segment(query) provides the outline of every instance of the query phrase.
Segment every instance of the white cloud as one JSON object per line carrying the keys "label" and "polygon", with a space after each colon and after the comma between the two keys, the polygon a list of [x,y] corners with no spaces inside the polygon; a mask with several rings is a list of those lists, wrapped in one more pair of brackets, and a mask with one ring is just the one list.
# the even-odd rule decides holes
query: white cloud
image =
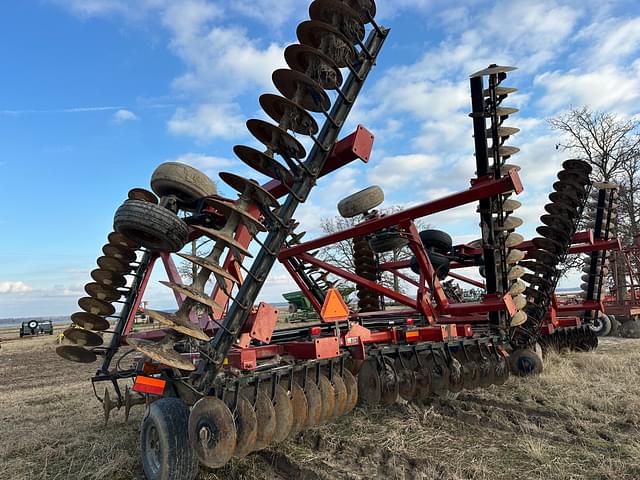
{"label": "white cloud", "polygon": [[238,138],[246,134],[245,121],[244,117],[238,105],[233,103],[219,104],[208,103],[197,106],[194,110],[189,110],[182,108],[178,108],[168,124],[169,131],[174,134],[194,137],[202,141],[209,141],[216,138],[229,139]]}
{"label": "white cloud", "polygon": [[135,113],[129,110],[123,109],[118,109],[113,115],[113,121],[118,124],[121,124],[130,121],[138,120],[139,118]]}
{"label": "white cloud", "polygon": [[29,292],[33,290],[30,286],[21,281],[0,281],[0,294],[22,293]]}
{"label": "white cloud", "polygon": [[409,188],[414,188],[418,185],[424,186],[430,182],[433,178],[432,171],[439,165],[441,161],[438,157],[424,154],[409,154],[386,157],[370,166],[368,172],[368,180],[373,184],[378,184],[386,191],[405,191]]}

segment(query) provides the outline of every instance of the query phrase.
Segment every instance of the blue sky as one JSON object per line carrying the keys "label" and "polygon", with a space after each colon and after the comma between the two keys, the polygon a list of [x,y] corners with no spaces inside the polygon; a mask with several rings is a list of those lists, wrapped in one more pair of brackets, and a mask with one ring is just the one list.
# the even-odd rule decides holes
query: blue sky
{"label": "blue sky", "polygon": [[[261,115],[257,99],[262,92],[274,91],[269,74],[283,64],[282,48],[295,41],[295,26],[307,17],[307,0],[236,0],[232,2],[195,0],[27,0],[0,5],[0,49],[3,75],[0,79],[0,192],[4,207],[0,214],[0,317],[72,313],[111,226],[113,214],[131,186],[147,186],[151,172],[161,161],[182,160],[203,169],[213,177],[224,170],[251,175],[232,154],[233,144],[253,142],[244,129],[244,120]],[[344,134],[361,122],[377,135],[370,165],[353,165],[322,181],[297,216],[307,231],[318,232],[319,218],[336,215],[335,204],[341,197],[374,183],[384,187],[388,205],[409,205],[466,187],[474,170],[467,75],[493,62],[517,65],[510,84],[521,89],[510,104],[522,109],[509,123],[523,130],[511,143],[523,149],[513,160],[522,166],[524,234],[532,234],[561,160],[571,155],[554,149],[559,138],[546,127],[545,118],[582,104],[628,117],[637,115],[640,102],[640,8],[636,1],[463,1],[455,3],[435,0],[379,0],[379,21],[393,30]],[[478,237],[477,217],[472,206],[426,219],[432,226],[450,231],[458,242]],[[276,269],[262,295],[265,300],[280,301],[279,293],[292,287],[284,271]],[[169,306],[161,286],[154,285],[148,293],[154,307]]]}

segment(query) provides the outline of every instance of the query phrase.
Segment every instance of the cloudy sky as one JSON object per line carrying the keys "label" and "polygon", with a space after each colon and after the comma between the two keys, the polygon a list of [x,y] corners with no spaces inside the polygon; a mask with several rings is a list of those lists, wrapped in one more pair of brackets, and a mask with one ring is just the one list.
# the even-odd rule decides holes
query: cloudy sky
{"label": "cloudy sky", "polygon": [[[282,49],[295,41],[295,25],[307,18],[308,0],[137,0],[27,0],[0,5],[0,48],[3,74],[0,78],[0,186],[0,317],[71,313],[110,229],[114,212],[132,186],[148,187],[149,175],[159,163],[169,160],[185,161],[216,177],[219,170],[251,175],[233,156],[232,146],[239,143],[255,143],[246,132],[244,120],[261,115],[257,99],[262,92],[274,92],[270,72],[284,65]],[[520,89],[510,103],[522,110],[509,122],[523,131],[511,142],[523,151],[512,160],[522,166],[524,234],[532,235],[560,162],[570,154],[556,150],[557,136],[547,128],[546,119],[574,106],[586,105],[626,116],[636,116],[640,103],[640,6],[636,0],[500,1],[463,0],[455,3],[438,0],[379,0],[379,21],[393,30],[344,132],[345,136],[360,122],[377,135],[370,164],[354,164],[321,181],[297,216],[307,231],[317,234],[320,218],[336,215],[335,205],[341,197],[375,183],[385,188],[387,205],[410,205],[467,187],[474,170],[467,75],[494,62],[518,66],[509,84]],[[434,227],[448,230],[457,241],[472,240],[480,235],[473,206],[425,219]],[[287,276],[277,268],[261,298],[281,302],[280,293],[292,288]],[[160,286],[153,286],[148,295],[156,308],[171,306]]]}

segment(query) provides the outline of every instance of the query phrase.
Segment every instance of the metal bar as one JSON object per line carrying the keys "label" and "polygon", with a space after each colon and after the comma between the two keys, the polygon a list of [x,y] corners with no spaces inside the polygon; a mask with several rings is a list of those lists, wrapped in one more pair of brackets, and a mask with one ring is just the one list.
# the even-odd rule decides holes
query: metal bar
{"label": "metal bar", "polygon": [[296,270],[291,263],[291,259],[285,259],[282,263],[293,279],[298,286],[311,303],[315,311],[316,311],[319,315],[322,307],[307,285],[303,280],[300,275]]}

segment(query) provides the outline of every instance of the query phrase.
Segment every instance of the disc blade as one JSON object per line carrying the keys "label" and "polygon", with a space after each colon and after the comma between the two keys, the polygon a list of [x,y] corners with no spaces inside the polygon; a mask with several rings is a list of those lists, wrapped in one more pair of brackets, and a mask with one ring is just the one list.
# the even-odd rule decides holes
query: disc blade
{"label": "disc blade", "polygon": [[[278,443],[286,440],[290,433],[293,423],[293,408],[289,397],[286,390],[279,384],[276,387],[275,396],[273,401],[276,420],[276,428],[273,435],[273,443]],[[266,385],[267,390],[271,391],[271,385]]]}
{"label": "disc blade", "polygon": [[130,239],[124,235],[118,232],[113,231],[107,236],[109,243],[135,249],[139,248],[140,246],[138,243]]}
{"label": "disc blade", "polygon": [[226,404],[217,397],[208,396],[197,401],[191,410],[188,423],[188,433],[191,446],[199,461],[209,468],[219,468],[226,464],[233,456],[236,446],[236,431],[234,418]]}
{"label": "disc blade", "polygon": [[359,403],[366,406],[372,406],[379,405],[382,399],[381,381],[377,366],[376,360],[370,358],[365,361],[360,369],[357,377],[358,383],[358,391]]}
{"label": "disc blade", "polygon": [[[258,423],[256,413],[251,403],[241,394],[239,394],[235,408],[232,413],[233,413],[236,431],[236,444],[234,453],[234,457],[239,458],[243,458],[254,450],[258,432]],[[227,406],[232,409],[233,398],[230,396],[227,402]]]}
{"label": "disc blade", "polygon": [[97,361],[97,356],[92,352],[86,349],[81,346],[71,345],[64,345],[56,347],[56,353],[61,357],[67,360],[79,363],[91,363]]}
{"label": "disc blade", "polygon": [[122,275],[112,271],[101,269],[96,269],[91,272],[91,277],[98,283],[116,288],[125,286],[127,282],[126,278]]}
{"label": "disc blade", "polygon": [[557,256],[561,254],[564,250],[564,245],[557,241],[553,239],[544,237],[537,237],[532,240],[534,246],[539,249],[547,251]]}
{"label": "disc blade", "polygon": [[591,165],[587,162],[582,160],[576,159],[571,159],[563,162],[562,167],[568,170],[575,170],[580,171],[585,174],[588,175],[591,173],[592,169]]}
{"label": "disc blade", "polygon": [[72,314],[70,318],[76,324],[86,329],[90,330],[99,331],[103,331],[108,330],[110,326],[109,322],[105,319],[97,315],[86,312],[77,312]]}
{"label": "disc blade", "polygon": [[64,338],[79,346],[84,346],[93,347],[102,345],[103,341],[101,336],[89,330],[82,328],[68,328],[63,332]]}
{"label": "disc blade", "polygon": [[415,368],[415,361],[411,363],[411,356],[403,355],[402,357],[402,361],[400,361],[400,357],[396,358],[394,365],[398,380],[398,392],[400,397],[407,401],[411,401],[416,399],[417,388],[416,381],[416,376],[413,368]]}
{"label": "disc blade", "polygon": [[177,255],[184,259],[209,270],[213,272],[217,276],[235,283],[239,283],[237,279],[227,271],[221,267],[217,264],[205,257],[200,257],[181,253],[177,253]]}
{"label": "disc blade", "polygon": [[155,361],[168,366],[182,370],[189,371],[194,371],[195,367],[193,363],[183,357],[173,349],[172,345],[168,339],[158,342],[128,337],[126,337],[126,343],[138,351]]}
{"label": "disc blade", "polygon": [[[298,383],[294,381],[291,387],[290,397],[291,401],[293,422],[290,430],[289,437],[292,438],[299,434],[307,425],[308,410],[309,410],[307,399],[303,389]],[[282,387],[288,386],[289,380],[284,378],[281,383]]]}
{"label": "disc blade", "polygon": [[253,256],[247,248],[237,241],[232,237],[221,231],[201,226],[194,226],[195,229],[203,233],[208,237],[217,242],[222,242],[226,246],[233,250],[238,257],[246,256],[252,258]]}
{"label": "disc blade", "polygon": [[358,387],[356,377],[346,368],[342,370],[342,375],[347,391],[347,413],[354,409],[358,401]]}
{"label": "disc blade", "polygon": [[234,213],[238,215],[241,222],[249,227],[250,229],[264,232],[266,229],[262,223],[259,220],[244,209],[234,204],[225,202],[212,198],[207,198],[203,201],[208,205],[214,208],[228,219]]}
{"label": "disc blade", "polygon": [[[288,69],[279,69],[273,72],[272,77],[273,82],[279,92],[286,98],[300,105],[305,109],[314,112],[324,112],[328,111],[331,105],[331,101],[326,93],[319,84],[307,76],[299,72]],[[330,55],[333,60],[337,59]]]}
{"label": "disc blade", "polygon": [[149,203],[158,204],[159,202],[158,197],[152,192],[148,190],[141,188],[133,188],[128,193],[128,199],[133,200],[137,200],[144,201]]}
{"label": "disc blade", "polygon": [[227,172],[220,172],[219,175],[222,180],[241,194],[246,194],[256,201],[260,204],[268,207],[275,208],[279,206],[277,199],[267,190],[265,189],[254,180],[247,179],[235,174]]}
{"label": "disc blade", "polygon": [[[354,62],[356,58],[356,51],[348,38],[343,35],[340,31],[329,24],[322,22],[311,20],[302,22],[297,28],[297,36],[301,44],[305,44],[320,50],[334,61],[338,67],[343,68]],[[309,110],[316,111],[305,107],[303,107]]]}
{"label": "disc blade", "polygon": [[123,293],[112,287],[108,286],[95,282],[90,283],[86,284],[84,288],[86,293],[90,296],[94,298],[108,302],[113,302],[119,300]]}
{"label": "disc blade", "polygon": [[[521,150],[517,147],[509,146],[505,146],[503,145],[498,148],[498,155],[502,157],[508,157],[514,155],[520,151]],[[488,150],[488,155],[493,158],[494,153],[494,149],[495,148],[491,147]],[[511,110],[516,110],[517,112],[516,108]]]}
{"label": "disc blade", "polygon": [[522,235],[515,232],[511,232],[507,237],[505,240],[505,247],[510,248],[516,247],[517,246],[524,242],[524,238]]}
{"label": "disc blade", "polygon": [[335,408],[335,391],[330,381],[325,374],[321,373],[318,386],[319,387],[322,404],[321,423],[325,423],[332,418],[333,412]]}
{"label": "disc blade", "polygon": [[295,44],[287,47],[284,52],[285,60],[291,69],[307,75],[319,84],[323,89],[330,90],[339,87],[343,82],[343,78],[339,68],[333,60],[321,51],[307,45]]}
{"label": "disc blade", "polygon": [[307,401],[308,406],[307,427],[311,427],[320,424],[322,413],[322,400],[320,391],[318,386],[310,374],[306,379],[300,379],[304,384],[304,391]]}
{"label": "disc blade", "polygon": [[281,128],[265,121],[257,119],[249,119],[246,123],[248,129],[251,134],[273,152],[287,158],[303,159],[306,155],[306,151],[302,144],[291,135]]}
{"label": "disc blade", "polygon": [[222,307],[213,300],[213,299],[202,292],[197,291],[197,290],[190,286],[177,284],[177,283],[166,281],[160,281],[161,284],[197,302],[210,307],[214,309],[222,309]]}
{"label": "disc blade", "polygon": [[353,43],[364,40],[365,30],[364,26],[360,20],[361,14],[354,10],[347,4],[339,0],[314,0],[309,8],[309,14],[311,19],[333,25],[337,28]]}
{"label": "disc blade", "polygon": [[470,79],[471,78],[489,75],[496,75],[500,73],[506,73],[517,69],[517,67],[505,66],[494,65],[482,70],[476,72],[470,75]]}
{"label": "disc blade", "polygon": [[314,135],[318,133],[319,129],[318,125],[314,118],[305,110],[299,105],[284,97],[273,94],[262,94],[259,99],[260,104],[269,117],[281,124],[282,127],[304,135]]}
{"label": "disc blade", "polygon": [[102,250],[105,256],[115,258],[127,264],[134,262],[137,258],[136,252],[133,249],[119,245],[115,245],[109,243],[103,246]]}
{"label": "disc blade", "polygon": [[391,405],[397,401],[399,394],[398,376],[391,360],[387,358],[384,358],[379,373],[381,385],[381,405]]}
{"label": "disc blade", "polygon": [[176,331],[191,337],[204,341],[209,341],[210,337],[197,325],[190,322],[188,318],[184,318],[177,315],[159,311],[147,309],[145,312],[148,317],[160,324],[168,326]]}
{"label": "disc blade", "polygon": [[129,272],[131,268],[128,264],[116,258],[106,256],[102,256],[97,259],[97,263],[100,268],[106,270],[121,274]]}
{"label": "disc blade", "polygon": [[112,315],[115,311],[115,307],[111,303],[91,297],[83,297],[78,300],[78,304],[80,308],[86,311],[86,312],[101,316],[107,316]]}
{"label": "disc blade", "polygon": [[347,399],[348,395],[345,383],[341,375],[340,375],[334,371],[332,378],[332,384],[335,394],[335,404],[334,409],[330,418],[334,419],[339,417],[346,413],[347,407]]}
{"label": "disc blade", "polygon": [[271,444],[276,427],[276,415],[274,407],[269,396],[262,386],[259,390],[254,406],[258,424],[257,435],[254,450],[262,450]]}

